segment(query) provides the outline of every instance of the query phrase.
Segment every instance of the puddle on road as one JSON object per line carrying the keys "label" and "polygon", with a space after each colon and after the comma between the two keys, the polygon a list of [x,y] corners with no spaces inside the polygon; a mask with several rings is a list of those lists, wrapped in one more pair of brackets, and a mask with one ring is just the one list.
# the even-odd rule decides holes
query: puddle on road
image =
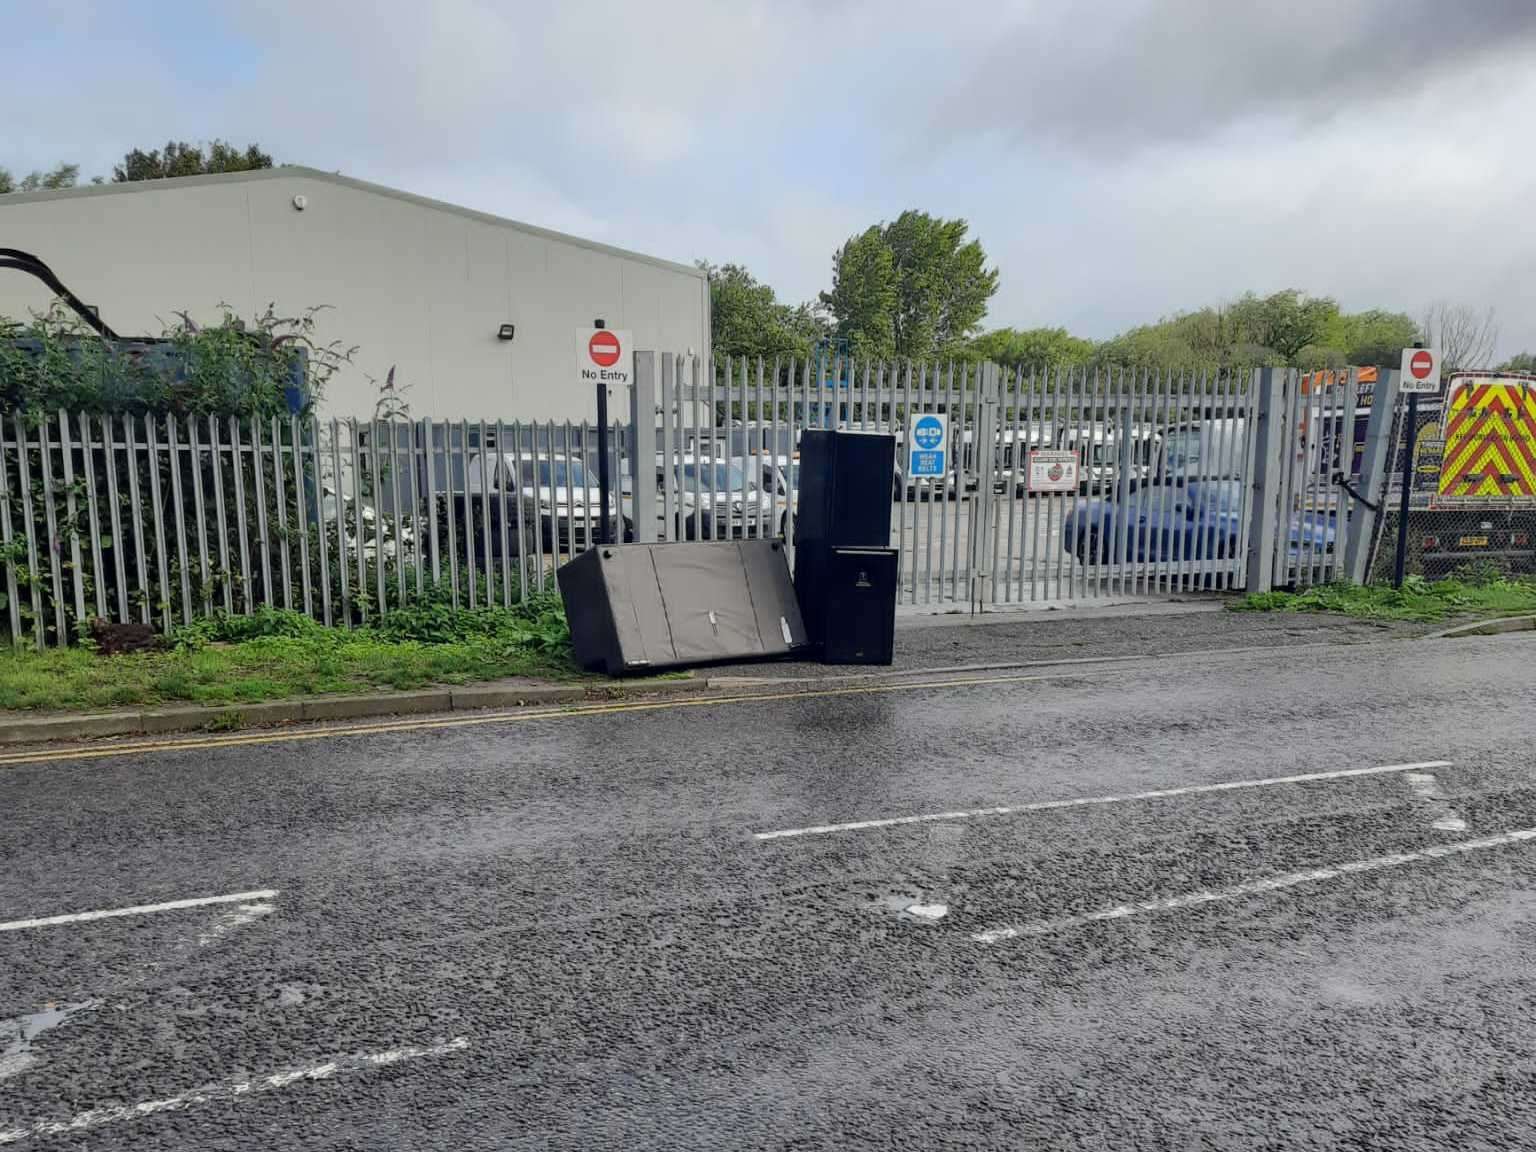
{"label": "puddle on road", "polygon": [[872,902],[874,908],[899,914],[907,918],[929,922],[936,922],[948,914],[948,907],[945,903],[925,902],[909,894],[892,894],[874,898]]}
{"label": "puddle on road", "polygon": [[99,1002],[94,1000],[62,1004],[50,1003],[43,1011],[0,1021],[0,1040],[6,1045],[0,1052],[0,1082],[20,1073],[37,1061],[32,1048],[38,1037],[45,1032],[63,1025],[75,1014],[97,1007]]}

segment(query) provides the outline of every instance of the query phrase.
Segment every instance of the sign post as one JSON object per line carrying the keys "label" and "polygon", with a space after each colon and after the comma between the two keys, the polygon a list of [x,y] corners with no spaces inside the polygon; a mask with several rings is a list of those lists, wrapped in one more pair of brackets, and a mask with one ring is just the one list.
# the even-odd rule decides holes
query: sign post
{"label": "sign post", "polygon": [[1400,370],[1400,391],[1408,394],[1402,468],[1398,532],[1395,552],[1393,586],[1399,590],[1403,585],[1405,573],[1410,497],[1414,472],[1415,449],[1418,432],[1418,398],[1420,394],[1436,394],[1440,384],[1440,354],[1417,343],[1413,347],[1403,349]]}
{"label": "sign post", "polygon": [[598,320],[592,328],[577,330],[578,371],[581,381],[595,383],[600,500],[598,544],[613,544],[610,513],[611,482],[610,467],[610,439],[608,409],[609,389],[615,385],[628,385],[632,380],[630,331],[624,330],[609,330]]}

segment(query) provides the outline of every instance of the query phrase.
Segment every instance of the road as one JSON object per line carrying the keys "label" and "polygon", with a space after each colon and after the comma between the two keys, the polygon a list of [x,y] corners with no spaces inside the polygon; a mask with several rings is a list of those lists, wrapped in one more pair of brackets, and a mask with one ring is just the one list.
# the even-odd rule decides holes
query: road
{"label": "road", "polygon": [[1188,653],[1138,662],[981,674],[938,686],[815,691],[744,700],[343,733],[210,736],[176,748],[87,758],[0,759],[0,1028],[0,1145],[118,1149],[1525,1148],[1535,1127],[1536,774],[1532,639],[1510,637],[1269,652]]}

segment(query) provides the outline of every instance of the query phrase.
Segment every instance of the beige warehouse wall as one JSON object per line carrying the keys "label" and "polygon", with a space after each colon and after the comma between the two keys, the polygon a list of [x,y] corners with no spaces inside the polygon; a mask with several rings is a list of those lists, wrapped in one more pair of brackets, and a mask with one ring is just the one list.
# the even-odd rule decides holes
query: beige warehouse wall
{"label": "beige warehouse wall", "polygon": [[[338,417],[372,415],[378,381],[395,365],[414,416],[484,419],[585,419],[594,415],[595,398],[575,382],[575,328],[601,316],[610,327],[632,329],[637,347],[703,351],[707,342],[707,285],[693,271],[305,171],[289,169],[250,177],[205,178],[47,195],[0,198],[0,245],[34,252],[121,334],[157,333],[176,310],[204,320],[217,318],[220,301],[248,316],[273,301],[282,313],[325,304],[319,334],[359,347],[352,366],[330,383],[323,410]],[[0,314],[15,316],[47,306],[46,288],[20,273],[0,270]],[[517,327],[512,343],[497,340],[496,329],[508,321]]]}

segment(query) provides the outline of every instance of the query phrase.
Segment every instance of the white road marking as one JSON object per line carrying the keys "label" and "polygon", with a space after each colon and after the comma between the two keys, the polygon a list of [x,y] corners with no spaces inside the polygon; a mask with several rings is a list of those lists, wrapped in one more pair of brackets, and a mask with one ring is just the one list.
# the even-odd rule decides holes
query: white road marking
{"label": "white road marking", "polygon": [[1449,761],[1427,761],[1226,782],[1213,784],[1193,785],[1131,793],[1034,802],[1021,804],[858,821],[753,833],[754,838],[761,841],[891,827],[911,824],[1102,805],[1236,790],[1451,767]]}
{"label": "white road marking", "polygon": [[198,935],[198,943],[203,946],[209,945],[230,931],[274,912],[275,908],[271,903],[259,902],[239,905],[234,909],[220,915],[208,929]]}
{"label": "white road marking", "polygon": [[1413,863],[1444,859],[1459,855],[1536,840],[1536,827],[1407,852],[1348,862],[1273,876],[1220,889],[1199,891],[1148,901],[1118,905],[1091,912],[1032,922],[1016,926],[993,929],[973,934],[972,939],[984,945],[1024,936],[1043,936],[1100,921],[1116,920],[1142,914],[1176,910],[1281,890],[1305,884],[1341,878],[1349,875],[1379,871]]}
{"label": "white road marking", "polygon": [[222,1081],[189,1090],[174,1096],[126,1105],[113,1104],[85,1111],[63,1120],[40,1120],[24,1126],[0,1130],[0,1145],[12,1144],[35,1137],[88,1131],[108,1124],[139,1119],[157,1114],[205,1104],[234,1101],[246,1095],[277,1090],[299,1082],[325,1080],[341,1075],[367,1071],[407,1060],[443,1056],[469,1048],[468,1037],[460,1037],[423,1046],[406,1046],[382,1052],[339,1058],[287,1070],[256,1079]]}
{"label": "white road marking", "polygon": [[1425,802],[1436,816],[1431,825],[1436,830],[1450,832],[1463,832],[1467,830],[1467,822],[1449,802],[1449,798],[1441,788],[1433,772],[1411,772],[1404,777],[1416,797]]}
{"label": "white road marking", "polygon": [[270,900],[278,895],[278,890],[264,889],[215,896],[194,898],[147,905],[138,905],[124,908],[73,913],[41,918],[0,922],[0,932],[19,931],[59,925],[90,922],[101,920],[224,904]]}
{"label": "white road marking", "polygon": [[922,919],[935,922],[947,915],[948,910],[947,905],[941,903],[923,904],[919,903],[907,906],[904,910],[907,914]]}

